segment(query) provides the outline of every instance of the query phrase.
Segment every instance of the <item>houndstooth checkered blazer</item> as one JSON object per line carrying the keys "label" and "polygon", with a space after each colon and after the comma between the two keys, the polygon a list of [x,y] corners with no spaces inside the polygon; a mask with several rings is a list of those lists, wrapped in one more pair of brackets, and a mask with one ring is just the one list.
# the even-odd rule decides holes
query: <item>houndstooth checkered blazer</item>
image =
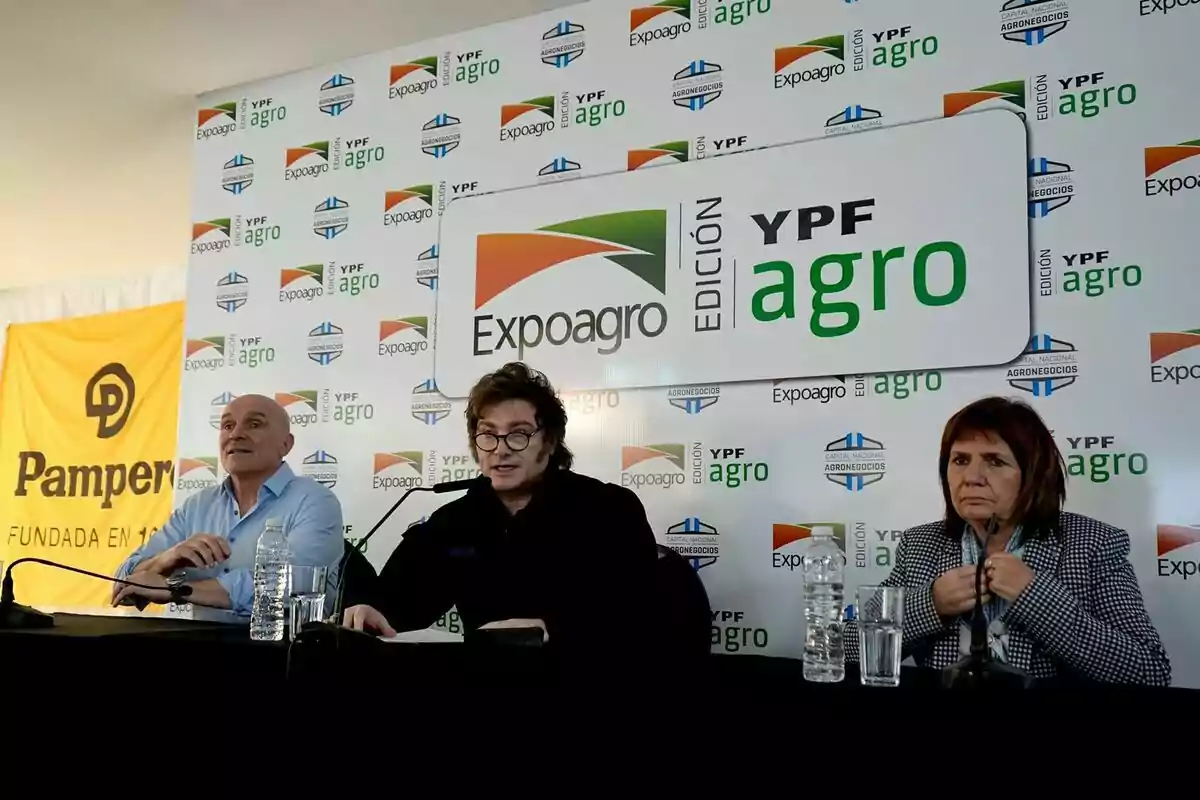
{"label": "houndstooth checkered blazer", "polygon": [[[1036,577],[1003,615],[1009,631],[1008,659],[1010,664],[1039,678],[1073,675],[1100,682],[1170,685],[1170,662],[1144,606],[1140,589],[1128,556],[1130,545],[1127,532],[1079,514],[1062,512],[1054,536],[1032,537],[1025,546],[1024,561],[1036,572]],[[905,530],[898,545],[895,566],[883,585],[906,587],[903,632],[904,653],[923,667],[946,668],[960,659],[958,618],[947,620],[936,614],[931,585],[943,572],[962,566],[961,541],[947,534],[945,523],[940,521]],[[859,646],[856,624],[849,623],[845,632],[846,660],[857,662]]]}

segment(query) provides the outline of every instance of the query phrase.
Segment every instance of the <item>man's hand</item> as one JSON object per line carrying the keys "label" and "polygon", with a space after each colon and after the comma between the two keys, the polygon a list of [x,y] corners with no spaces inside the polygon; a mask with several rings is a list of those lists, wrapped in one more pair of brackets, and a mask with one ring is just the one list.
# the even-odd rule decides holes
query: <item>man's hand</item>
{"label": "man's hand", "polygon": [[228,559],[230,554],[229,542],[226,538],[206,533],[199,533],[139,565],[139,571],[149,571],[165,577],[179,569],[188,567],[205,568],[211,567]]}
{"label": "man's hand", "polygon": [[352,630],[378,633],[386,637],[392,637],[396,635],[396,631],[392,628],[381,612],[368,605],[356,605],[344,611],[342,626]]}
{"label": "man's hand", "polygon": [[[948,570],[936,579],[932,588],[935,609],[940,616],[948,618],[954,617],[972,610],[975,604],[975,581],[976,567],[972,565]],[[983,603],[989,602],[991,598],[985,589],[982,599]]]}
{"label": "man's hand", "polygon": [[1005,552],[988,556],[985,561],[985,572],[989,591],[1012,603],[1036,577],[1036,573],[1017,556]]}
{"label": "man's hand", "polygon": [[544,621],[540,619],[520,619],[518,618],[492,622],[480,626],[478,630],[488,630],[512,628],[540,628],[543,636],[543,642],[548,641],[548,632]]}
{"label": "man's hand", "polygon": [[112,604],[115,608],[126,600],[132,601],[134,597],[142,597],[154,603],[168,603],[171,599],[171,593],[167,586],[166,578],[158,573],[148,572],[136,572],[126,577],[130,581],[145,584],[149,586],[162,587],[161,589],[147,589],[119,584],[114,584]]}

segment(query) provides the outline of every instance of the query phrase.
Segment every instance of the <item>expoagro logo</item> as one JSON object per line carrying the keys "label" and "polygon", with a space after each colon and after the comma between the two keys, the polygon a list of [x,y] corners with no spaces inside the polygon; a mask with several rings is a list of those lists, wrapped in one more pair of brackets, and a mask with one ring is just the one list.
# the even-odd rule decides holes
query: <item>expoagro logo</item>
{"label": "expoagro logo", "polygon": [[679,141],[667,142],[650,147],[629,150],[627,156],[627,171],[669,164],[688,162],[689,144],[686,140]]}
{"label": "expoagro logo", "polygon": [[[1200,138],[1175,145],[1146,147],[1144,154],[1146,180],[1145,185],[1145,195],[1149,197],[1165,194],[1173,198],[1176,193],[1186,190],[1193,190],[1200,186],[1200,160],[1189,162],[1188,168],[1196,170],[1190,174],[1178,174],[1181,170],[1171,169],[1176,165],[1200,155]],[[1170,174],[1160,178],[1158,174],[1169,170]]]}
{"label": "expoagro logo", "polygon": [[197,125],[196,140],[201,141],[216,137],[225,137],[237,129],[238,104],[236,101],[217,104],[212,106],[198,109],[197,114]]}
{"label": "expoagro logo", "polygon": [[423,484],[424,480],[423,474],[425,454],[420,451],[378,452],[374,454],[372,488],[376,490],[389,491],[395,489],[409,489]]}
{"label": "expoagro logo", "polygon": [[211,336],[200,338],[189,338],[186,342],[184,367],[185,371],[213,371],[225,365],[225,352],[226,336]]}
{"label": "expoagro logo", "polygon": [[651,486],[667,489],[685,483],[685,445],[681,443],[667,443],[644,445],[623,445],[621,451],[621,486],[634,489]]}
{"label": "expoagro logo", "polygon": [[1200,525],[1185,525],[1159,524],[1156,531],[1157,549],[1157,572],[1159,577],[1173,578],[1177,576],[1185,580],[1200,574],[1200,556],[1200,552],[1194,548],[1188,552],[1194,560],[1183,559],[1179,551],[1200,543]]}
{"label": "expoagro logo", "polygon": [[230,218],[217,218],[193,223],[191,250],[192,255],[200,255],[220,252],[230,247],[231,241],[229,234],[231,222]]}
{"label": "expoagro logo", "polygon": [[1006,81],[982,86],[969,90],[946,93],[943,97],[943,117],[952,117],[965,112],[981,110],[988,108],[999,107],[1018,112],[1021,117],[1025,119],[1026,97],[1026,83],[1022,81]]}
{"label": "expoagro logo", "polygon": [[420,184],[397,190],[385,190],[384,227],[394,227],[411,223],[420,223],[433,217],[434,190],[432,184]]}
{"label": "expoagro logo", "polygon": [[779,46],[774,50],[774,89],[798,88],[807,82],[825,83],[845,73],[845,35],[839,34],[822,37],[798,44]]}
{"label": "expoagro logo", "polygon": [[[665,40],[673,40],[692,30],[692,0],[662,0],[658,3],[637,5],[631,8],[629,14],[630,23],[629,46],[642,46]],[[697,0],[700,27],[706,27],[707,19],[707,0]]]}
{"label": "expoagro logo", "polygon": [[833,539],[844,554],[846,550],[846,527],[844,523],[826,522],[802,522],[798,523],[772,523],[772,567],[776,569],[786,568],[790,570],[795,570],[802,567],[802,552],[788,546],[810,539],[814,528],[827,527],[833,529]]}
{"label": "expoagro logo", "polygon": [[181,457],[178,463],[176,489],[180,491],[195,491],[217,485],[219,459],[214,456],[209,457]]}
{"label": "expoagro logo", "polygon": [[1179,353],[1191,350],[1200,346],[1200,329],[1173,332],[1154,332],[1150,334],[1151,383],[1172,383],[1176,385],[1186,380],[1200,380],[1200,363],[1163,365],[1158,363]]}
{"label": "expoagro logo", "polygon": [[279,302],[290,303],[300,301],[311,301],[324,294],[324,287],[325,265],[320,263],[280,269],[280,283]]}
{"label": "expoagro logo", "polygon": [[428,350],[428,316],[414,316],[395,319],[386,319],[379,322],[379,336],[378,355],[383,356],[405,355],[412,356]]}
{"label": "expoagro logo", "polygon": [[429,56],[391,65],[389,71],[389,100],[397,100],[413,95],[420,95],[437,88],[439,59],[437,56]]}
{"label": "expoagro logo", "polygon": [[528,136],[540,137],[556,128],[555,115],[556,100],[554,96],[549,95],[534,98],[515,103],[502,104],[500,111],[500,141],[505,142]]}
{"label": "expoagro logo", "polygon": [[[535,232],[482,234],[477,237],[475,297],[474,306],[477,311],[519,283],[550,268],[589,256],[600,256],[636,276],[663,296],[666,292],[666,249],[667,215],[664,209],[622,211],[581,218],[538,228]],[[667,310],[661,302],[578,310],[573,319],[566,311],[557,311],[544,318],[536,313],[502,318],[490,314],[476,315],[474,322],[474,351],[478,356],[507,348],[517,350],[517,359],[540,345],[597,344],[597,352],[605,356],[618,352],[624,341],[635,334],[648,338],[658,337],[667,326]],[[497,337],[494,346],[484,340]]]}
{"label": "expoagro logo", "polygon": [[292,427],[304,428],[317,423],[319,418],[318,390],[296,390],[287,392],[278,392],[274,394],[274,399],[285,411]]}
{"label": "expoagro logo", "polygon": [[297,147],[287,147],[285,153],[285,181],[293,181],[308,177],[317,177],[329,171],[329,141],[316,141]]}

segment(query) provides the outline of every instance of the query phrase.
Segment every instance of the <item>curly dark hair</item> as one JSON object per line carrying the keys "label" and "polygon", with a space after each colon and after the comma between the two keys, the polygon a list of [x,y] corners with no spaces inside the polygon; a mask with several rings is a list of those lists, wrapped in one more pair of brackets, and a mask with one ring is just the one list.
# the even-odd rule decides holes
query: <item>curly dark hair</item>
{"label": "curly dark hair", "polygon": [[969,404],[951,417],[946,424],[942,437],[939,456],[939,471],[944,499],[947,533],[955,537],[963,531],[965,522],[954,509],[947,476],[951,450],[956,442],[974,434],[1000,438],[1010,447],[1021,471],[1021,487],[1015,503],[1013,521],[1020,524],[1033,535],[1050,534],[1056,530],[1060,513],[1066,498],[1066,474],[1063,458],[1052,434],[1036,411],[1023,401],[1000,397],[987,397]]}
{"label": "curly dark hair", "polygon": [[567,416],[565,407],[545,375],[521,362],[512,362],[482,377],[471,390],[465,414],[467,422],[469,444],[473,456],[478,460],[474,440],[479,422],[487,408],[508,400],[525,400],[535,408],[535,419],[548,445],[553,447],[547,468],[551,470],[567,470],[573,466],[573,455],[565,443]]}

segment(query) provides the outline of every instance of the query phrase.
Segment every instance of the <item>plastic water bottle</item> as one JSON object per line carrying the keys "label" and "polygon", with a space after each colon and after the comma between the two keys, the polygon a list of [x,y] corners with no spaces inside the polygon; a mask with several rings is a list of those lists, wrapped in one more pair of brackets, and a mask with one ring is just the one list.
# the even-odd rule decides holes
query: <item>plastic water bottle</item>
{"label": "plastic water bottle", "polygon": [[806,632],[803,666],[803,675],[806,680],[817,682],[838,682],[844,679],[843,616],[845,557],[833,538],[833,531],[830,527],[818,526],[812,529],[812,538],[803,559]]}
{"label": "plastic water bottle", "polygon": [[254,595],[250,628],[251,639],[263,641],[279,641],[283,639],[285,624],[285,604],[288,587],[289,566],[291,554],[281,520],[273,518],[268,520],[257,544],[254,571]]}

